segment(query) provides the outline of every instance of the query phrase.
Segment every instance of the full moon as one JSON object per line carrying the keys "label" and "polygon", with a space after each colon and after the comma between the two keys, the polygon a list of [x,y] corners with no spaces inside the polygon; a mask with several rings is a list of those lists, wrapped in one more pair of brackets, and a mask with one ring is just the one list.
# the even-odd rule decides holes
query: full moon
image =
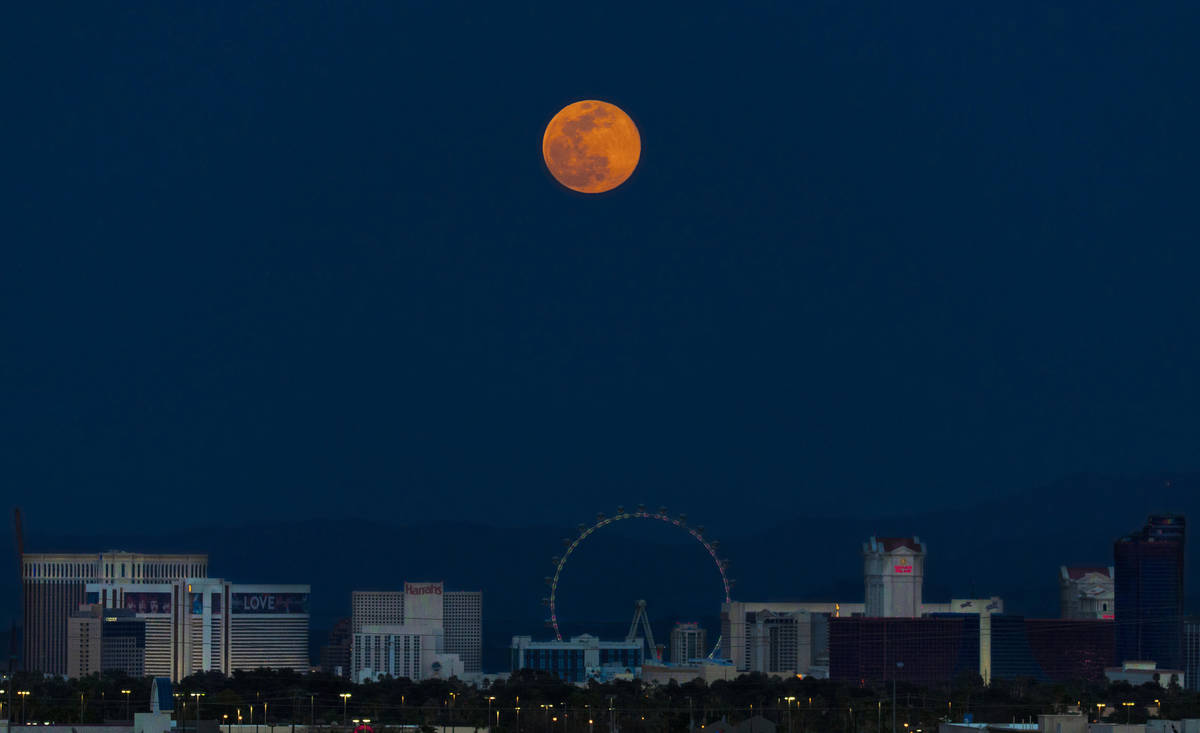
{"label": "full moon", "polygon": [[617,106],[598,100],[583,100],[567,106],[557,113],[547,125],[543,140],[543,155],[549,171],[563,186],[582,193],[601,193],[614,189],[628,179],[638,164],[641,149],[640,136],[631,118]]}

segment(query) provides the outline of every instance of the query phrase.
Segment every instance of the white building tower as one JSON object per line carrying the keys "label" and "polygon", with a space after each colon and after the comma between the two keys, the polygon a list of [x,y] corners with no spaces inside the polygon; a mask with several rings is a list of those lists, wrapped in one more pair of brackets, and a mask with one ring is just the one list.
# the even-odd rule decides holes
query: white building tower
{"label": "white building tower", "polygon": [[900,617],[915,618],[920,616],[922,611],[922,593],[926,548],[918,537],[890,538],[871,537],[863,546],[865,593],[865,617]]}

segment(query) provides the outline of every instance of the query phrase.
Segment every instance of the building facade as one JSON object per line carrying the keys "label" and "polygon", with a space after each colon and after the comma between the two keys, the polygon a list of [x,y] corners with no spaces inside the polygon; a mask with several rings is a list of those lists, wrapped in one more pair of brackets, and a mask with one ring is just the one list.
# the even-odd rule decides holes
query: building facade
{"label": "building facade", "polygon": [[863,545],[865,597],[865,615],[871,617],[893,617],[914,618],[921,615],[923,582],[925,568],[926,548],[918,537],[888,538],[871,537]]}
{"label": "building facade", "polygon": [[353,591],[351,595],[351,633],[358,633],[366,625],[402,625],[404,621],[404,601],[405,593],[401,591]]}
{"label": "building facade", "polygon": [[1112,620],[1115,616],[1114,568],[1110,566],[1061,566],[1059,576],[1061,617],[1065,619],[1099,619]]}
{"label": "building facade", "polygon": [[310,591],[309,585],[245,585],[214,578],[194,578],[164,582],[117,582],[88,584],[85,589],[88,601],[112,609],[126,609],[145,623],[145,674],[177,681],[200,672],[217,672],[230,675],[233,671],[264,668],[308,671],[309,626],[308,600]]}
{"label": "building facade", "polygon": [[916,619],[858,617],[830,619],[830,678],[845,681],[887,681],[893,679],[922,684],[945,683],[960,675],[978,673],[985,683],[998,679],[1030,678],[1043,682],[1089,681],[1102,682],[1115,654],[1114,623],[1102,620],[1027,619],[1021,615],[969,613],[936,613]]}
{"label": "building facade", "polygon": [[646,684],[655,684],[666,685],[674,682],[680,685],[684,685],[699,679],[708,685],[718,681],[730,681],[736,679],[739,674],[726,660],[715,660],[697,659],[683,664],[673,664],[667,665],[648,662],[641,667],[640,679]]}
{"label": "building facade", "polygon": [[681,665],[693,660],[705,659],[709,651],[707,645],[707,631],[696,622],[679,622],[673,627],[670,638],[670,659],[672,664]]}
{"label": "building facade", "polygon": [[145,623],[133,614],[120,609],[113,609],[103,615],[101,630],[101,663],[102,671],[118,671],[132,678],[139,679],[145,676]]}
{"label": "building facade", "polygon": [[53,553],[25,553],[21,560],[24,634],[23,657],[26,669],[52,675],[66,675],[68,646],[67,631],[68,619],[86,600],[86,587],[89,583],[102,584],[129,581],[185,579],[189,577],[206,577],[209,559],[204,554],[153,555],[115,551],[100,553],[71,554]]}
{"label": "building facade", "polygon": [[478,591],[446,591],[443,597],[443,624],[446,653],[456,655],[460,658],[465,674],[482,674],[482,593]]}
{"label": "building facade", "polygon": [[1125,682],[1136,688],[1146,684],[1155,684],[1166,690],[1175,685],[1186,688],[1188,684],[1184,670],[1180,669],[1169,669],[1160,667],[1153,661],[1132,660],[1123,662],[1120,666],[1109,667],[1105,671],[1105,676],[1109,682]]}
{"label": "building facade", "polygon": [[482,593],[478,591],[446,591],[443,582],[404,583],[404,591],[353,591],[351,602],[352,611],[351,624],[353,634],[360,633],[366,626],[401,626],[426,629],[429,636],[425,644],[426,649],[437,649],[436,653],[455,655],[461,663],[464,675],[482,674]]}
{"label": "building facade", "polygon": [[336,621],[334,627],[330,632],[327,643],[323,645],[320,651],[319,665],[322,671],[340,677],[349,678],[351,666],[353,637],[351,627],[352,620],[348,618],[341,618]]}
{"label": "building facade", "polygon": [[1117,540],[1114,545],[1116,645],[1117,661],[1155,661],[1159,668],[1183,669],[1184,559],[1186,523],[1184,517],[1173,515],[1152,515],[1140,530]]}
{"label": "building facade", "polygon": [[1044,682],[1088,681],[1101,683],[1104,679],[1105,669],[1115,660],[1115,625],[1107,619],[1034,619],[1012,614],[992,616],[990,622],[992,679],[1009,679],[1028,677]]}
{"label": "building facade", "polygon": [[721,657],[730,661],[738,672],[758,672],[781,675],[808,674],[813,665],[828,664],[827,634],[823,633],[825,619],[839,616],[862,615],[865,604],[830,602],[753,602],[733,601],[722,604],[721,617]]}
{"label": "building facade", "polygon": [[145,636],[145,623],[130,612],[120,609],[105,609],[97,604],[85,604],[68,619],[68,666],[66,675],[71,678],[78,678],[109,671],[118,671],[136,679],[144,676]]}
{"label": "building facade", "polygon": [[97,605],[82,604],[80,609],[72,613],[68,619],[67,634],[67,665],[66,676],[75,679],[101,672],[101,608]]}
{"label": "building facade", "polygon": [[830,679],[848,682],[882,682],[897,680],[920,684],[932,684],[947,681],[959,675],[976,673],[979,668],[979,616],[968,614],[948,614],[925,618],[875,617],[830,618]]}
{"label": "building facade", "polygon": [[584,634],[565,641],[554,641],[534,642],[530,636],[513,636],[511,651],[511,668],[513,672],[525,669],[549,672],[565,682],[582,683],[590,679],[608,679],[622,675],[635,676],[639,674],[644,658],[645,640],[625,641],[602,641],[596,637]]}
{"label": "building facade", "polygon": [[[260,585],[230,584],[227,591],[230,599],[229,628],[229,671],[261,669],[290,669],[302,673],[309,671],[309,632],[310,626],[309,599],[312,588],[308,585],[288,585],[266,584]],[[202,628],[219,624],[218,619],[206,619],[201,617]]]}
{"label": "building facade", "polygon": [[399,625],[382,624],[378,625],[366,625],[353,635],[351,669],[351,680],[356,683],[377,680],[385,676],[415,680],[424,679],[422,657],[423,636],[423,629]]}
{"label": "building facade", "polygon": [[1192,616],[1184,619],[1184,668],[1188,689],[1195,691],[1200,691],[1200,616]]}

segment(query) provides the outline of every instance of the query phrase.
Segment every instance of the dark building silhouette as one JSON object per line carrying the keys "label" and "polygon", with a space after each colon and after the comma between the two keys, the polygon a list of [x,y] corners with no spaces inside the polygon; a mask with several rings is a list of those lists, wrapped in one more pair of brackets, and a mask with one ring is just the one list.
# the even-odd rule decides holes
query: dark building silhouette
{"label": "dark building silhouette", "polygon": [[322,646],[320,650],[319,664],[323,672],[346,678],[350,677],[351,650],[353,637],[350,618],[340,618],[336,622],[328,637],[328,643]]}
{"label": "dark building silhouette", "polygon": [[1134,660],[1155,661],[1160,668],[1184,669],[1183,640],[1185,518],[1173,515],[1152,515],[1140,530],[1117,540],[1114,545],[1116,632],[1116,663]]}
{"label": "dark building silhouette", "polygon": [[1113,664],[1115,657],[1115,626],[1111,621],[1082,619],[1032,619],[1017,615],[1004,614],[991,616],[991,676],[993,680],[1027,677],[1043,682],[1059,682],[1083,680],[1102,682],[1105,678],[1105,668]]}
{"label": "dark building silhouette", "polygon": [[830,679],[849,682],[875,682],[895,679],[920,684],[933,684],[947,681],[961,674],[979,674],[980,618],[977,614],[939,614],[931,617],[914,618],[892,617],[836,617],[829,620]]}
{"label": "dark building silhouette", "polygon": [[847,682],[887,681],[893,678],[919,684],[941,684],[961,675],[981,675],[981,667],[990,670],[990,680],[1028,678],[1044,682],[1062,682],[1078,680],[1104,681],[1105,668],[1113,664],[1115,643],[1114,625],[1111,621],[1083,619],[1029,619],[1017,614],[991,614],[983,625],[978,614],[935,613],[918,619],[850,617],[830,618],[830,678]]}

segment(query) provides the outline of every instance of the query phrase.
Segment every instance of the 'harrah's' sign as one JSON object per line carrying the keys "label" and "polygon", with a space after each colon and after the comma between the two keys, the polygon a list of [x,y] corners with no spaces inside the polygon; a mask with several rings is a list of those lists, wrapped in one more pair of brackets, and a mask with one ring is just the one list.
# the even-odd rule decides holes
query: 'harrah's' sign
{"label": "'harrah's' sign", "polygon": [[443,586],[439,583],[421,584],[405,583],[405,593],[408,595],[426,595],[430,594],[439,595],[443,595]]}

